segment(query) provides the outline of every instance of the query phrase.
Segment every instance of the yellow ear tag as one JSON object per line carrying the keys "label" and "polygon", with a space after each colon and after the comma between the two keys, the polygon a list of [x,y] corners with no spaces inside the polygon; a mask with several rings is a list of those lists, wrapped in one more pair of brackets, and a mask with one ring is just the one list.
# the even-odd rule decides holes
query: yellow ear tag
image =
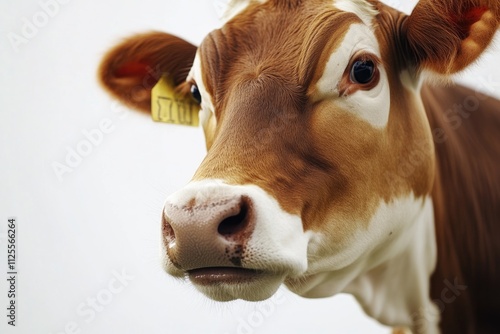
{"label": "yellow ear tag", "polygon": [[198,126],[200,106],[190,99],[183,96],[175,92],[175,87],[172,79],[167,78],[163,76],[153,88],[151,92],[151,112],[153,120],[166,123],[191,126]]}

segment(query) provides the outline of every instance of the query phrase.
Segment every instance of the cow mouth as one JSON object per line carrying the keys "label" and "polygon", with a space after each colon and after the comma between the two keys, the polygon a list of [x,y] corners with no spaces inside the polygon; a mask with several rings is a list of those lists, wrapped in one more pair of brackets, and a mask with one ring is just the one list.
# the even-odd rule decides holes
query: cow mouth
{"label": "cow mouth", "polygon": [[230,284],[235,284],[248,283],[257,279],[264,275],[264,271],[260,270],[231,267],[209,267],[205,268],[200,268],[187,271],[188,277],[193,283],[204,286],[214,285],[223,283]]}

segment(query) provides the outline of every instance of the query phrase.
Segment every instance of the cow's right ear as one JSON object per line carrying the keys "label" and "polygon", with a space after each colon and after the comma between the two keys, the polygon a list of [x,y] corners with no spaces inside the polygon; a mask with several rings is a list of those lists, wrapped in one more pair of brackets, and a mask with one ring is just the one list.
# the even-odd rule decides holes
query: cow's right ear
{"label": "cow's right ear", "polygon": [[105,89],[122,102],[131,107],[144,111],[151,112],[151,90],[162,76],[170,77],[180,90],[187,92],[185,80],[189,72],[196,54],[197,47],[182,39],[172,35],[160,32],[152,32],[132,36],[110,50],[104,57],[101,63],[98,74],[101,82]]}

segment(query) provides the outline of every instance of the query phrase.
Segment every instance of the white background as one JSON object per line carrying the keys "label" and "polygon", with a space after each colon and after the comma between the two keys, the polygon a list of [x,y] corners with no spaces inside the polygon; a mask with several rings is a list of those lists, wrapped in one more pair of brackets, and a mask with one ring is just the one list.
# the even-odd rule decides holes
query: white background
{"label": "white background", "polygon": [[[204,155],[204,143],[201,129],[174,126],[152,122],[149,117],[120,106],[104,93],[96,82],[96,69],[104,52],[121,38],[137,32],[156,30],[171,32],[198,44],[207,33],[219,25],[217,3],[210,0],[185,1],[161,0],[126,1],[120,0],[93,1],[71,0],[59,8],[26,44],[21,44],[16,52],[7,39],[9,33],[20,34],[26,19],[30,21],[43,10],[38,1],[1,0],[0,12],[0,269],[0,333],[72,333],[71,326],[76,326],[81,333],[388,333],[388,329],[367,318],[350,296],[342,295],[327,299],[307,300],[283,290],[270,301],[263,304],[236,302],[223,304],[209,301],[189,285],[170,278],[160,268],[158,257],[160,211],[165,197],[188,182]],[[14,329],[6,325],[7,282],[4,278],[6,257],[6,224],[9,216],[17,216],[19,228],[18,326]],[[72,172],[63,175],[61,182],[51,166],[55,161],[63,164],[69,149],[75,149],[86,139],[82,131],[96,130],[103,119],[110,119],[113,129]],[[462,75],[462,81],[499,97],[499,47],[491,49],[478,65]],[[109,293],[115,270],[134,277],[116,294]],[[86,302],[99,295],[107,304],[91,319]],[[408,12],[413,2],[408,1],[404,8]],[[88,313],[77,313],[79,306]]]}

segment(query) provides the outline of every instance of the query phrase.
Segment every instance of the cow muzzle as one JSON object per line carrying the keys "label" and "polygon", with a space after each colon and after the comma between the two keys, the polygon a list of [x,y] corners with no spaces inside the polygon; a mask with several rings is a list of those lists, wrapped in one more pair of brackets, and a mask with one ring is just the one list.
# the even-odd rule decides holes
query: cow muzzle
{"label": "cow muzzle", "polygon": [[249,186],[229,185],[217,180],[193,182],[168,198],[165,204],[162,219],[162,240],[165,270],[170,274],[177,277],[187,276],[195,286],[209,297],[216,300],[230,300],[239,298],[249,300],[262,300],[270,297],[287,277],[295,277],[303,273],[307,267],[307,249],[308,239],[302,228],[300,217],[288,213],[282,210],[277,201],[257,186]]}

